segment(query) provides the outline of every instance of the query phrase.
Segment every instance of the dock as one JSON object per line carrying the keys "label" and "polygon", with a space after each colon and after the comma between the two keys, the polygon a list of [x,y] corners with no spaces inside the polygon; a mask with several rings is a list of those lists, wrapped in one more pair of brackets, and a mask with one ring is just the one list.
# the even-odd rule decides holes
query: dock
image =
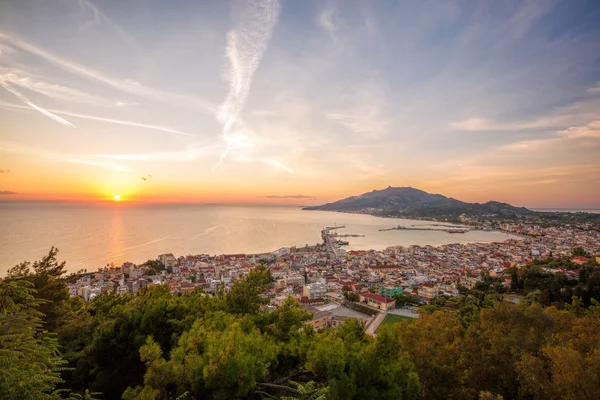
{"label": "dock", "polygon": [[470,231],[468,228],[450,228],[446,229],[442,228],[425,228],[413,227],[415,226],[409,227],[398,226],[396,227],[380,229],[378,230],[381,231],[404,230],[430,231],[440,231],[448,233],[461,233],[463,234]]}

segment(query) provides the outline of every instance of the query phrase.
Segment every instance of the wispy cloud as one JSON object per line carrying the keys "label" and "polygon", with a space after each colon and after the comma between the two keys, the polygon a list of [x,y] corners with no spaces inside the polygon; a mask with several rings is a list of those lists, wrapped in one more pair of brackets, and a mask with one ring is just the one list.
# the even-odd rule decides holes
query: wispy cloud
{"label": "wispy cloud", "polygon": [[0,80],[10,84],[42,94],[54,100],[66,101],[79,104],[82,103],[100,106],[117,106],[121,103],[125,106],[129,104],[120,102],[115,103],[99,96],[83,92],[79,90],[65,86],[51,83],[45,81],[41,78],[33,74],[20,69],[12,68],[4,68],[0,67]]}
{"label": "wispy cloud", "polygon": [[294,173],[294,171],[290,168],[281,162],[277,160],[270,158],[264,160],[266,163],[275,167],[282,169],[287,172],[290,173]]}
{"label": "wispy cloud", "polygon": [[598,82],[597,85],[588,89],[587,88],[587,92],[595,94],[598,93],[600,93],[600,82]]}
{"label": "wispy cloud", "polygon": [[546,0],[544,1],[528,1],[522,2],[518,10],[509,20],[505,27],[505,35],[512,39],[518,39],[524,36],[531,28],[538,21],[551,11],[556,4],[558,0]]}
{"label": "wispy cloud", "polygon": [[212,114],[216,111],[214,106],[203,100],[189,96],[171,93],[147,87],[127,79],[122,79],[114,78],[82,65],[58,56],[14,36],[0,32],[0,40],[12,46],[41,58],[66,71],[104,84],[126,93],[148,98],[158,101],[170,103],[175,103],[179,106],[200,110]]}
{"label": "wispy cloud", "polygon": [[[600,138],[600,120],[581,126],[570,127],[564,130],[557,131],[554,135],[546,138],[530,140],[520,141],[503,146],[501,149],[511,151],[526,151],[539,150],[551,147],[563,147],[584,146],[589,147],[593,143],[589,141],[595,141]],[[596,141],[595,145],[600,147],[600,141]]]}
{"label": "wispy cloud", "polygon": [[12,170],[4,169],[0,169],[0,174],[10,173],[11,171]]}
{"label": "wispy cloud", "polygon": [[2,190],[1,192],[0,190],[0,195],[12,195],[17,194],[17,192]]}
{"label": "wispy cloud", "polygon": [[297,194],[299,195],[270,195],[262,197],[262,198],[273,199],[306,199],[315,200],[316,198],[317,197],[312,196]]}
{"label": "wispy cloud", "polygon": [[0,78],[0,86],[7,90],[24,103],[33,109],[48,117],[57,122],[67,126],[74,127],[74,125],[68,121],[35,104],[32,102],[25,96],[18,91],[14,89],[6,82]]}
{"label": "wispy cloud", "polygon": [[153,161],[162,161],[185,162],[193,161],[214,154],[215,146],[205,146],[201,147],[198,146],[194,147],[190,147],[182,151],[166,152],[137,153],[133,154],[97,154],[89,155],[92,157],[120,161],[132,161],[136,162]]}
{"label": "wispy cloud", "polygon": [[101,11],[89,0],[75,0],[83,14],[86,16],[91,13],[91,19],[86,22],[82,27],[82,29],[86,29],[90,27],[104,23],[114,30],[129,44],[137,50],[141,51],[141,47],[136,39],[113,20],[107,16]]}
{"label": "wispy cloud", "polygon": [[555,128],[569,127],[569,125],[585,123],[600,117],[600,113],[595,107],[599,106],[598,101],[592,100],[586,102],[576,103],[555,111],[551,114],[527,121],[515,122],[510,122],[494,121],[482,117],[470,118],[460,121],[448,123],[450,129],[462,131],[512,131]]}
{"label": "wispy cloud", "polygon": [[371,108],[361,115],[356,115],[337,113],[327,113],[326,117],[331,120],[338,122],[347,128],[364,137],[373,138],[379,138],[387,134],[388,130],[388,122],[384,119],[377,109]]}
{"label": "wispy cloud", "polygon": [[337,9],[330,4],[322,9],[318,16],[317,21],[320,26],[329,33],[333,33],[339,30],[340,23]]}
{"label": "wispy cloud", "polygon": [[259,65],[279,16],[280,5],[278,0],[253,0],[244,2],[237,2],[236,5],[241,8],[238,12],[240,16],[235,28],[228,33],[226,51],[229,67],[226,75],[229,82],[229,94],[217,113],[217,120],[223,125],[222,136],[227,143],[226,149],[222,153],[218,163],[214,165],[213,172],[223,161],[231,149],[232,145],[244,140],[246,125],[240,119],[240,114],[244,106],[249,93],[253,76]]}
{"label": "wispy cloud", "polygon": [[48,150],[30,147],[7,141],[0,141],[0,153],[3,152],[22,155],[30,157],[55,162],[71,163],[76,164],[92,166],[122,172],[131,172],[134,171],[130,168],[114,162],[107,160],[98,159],[94,157],[85,155],[78,155],[54,152]]}
{"label": "wispy cloud", "polygon": [[[133,121],[122,120],[107,118],[90,115],[58,110],[45,110],[55,114],[69,116],[83,119],[103,122],[121,125],[143,128],[181,135],[188,136],[194,136],[193,134],[185,132],[168,127],[141,123]],[[29,110],[29,108],[17,105],[0,103],[0,108],[18,109]]]}
{"label": "wispy cloud", "polygon": [[354,132],[358,134],[360,138],[379,139],[388,134],[390,120],[386,112],[389,102],[388,96],[378,79],[373,78],[366,82],[351,88],[348,94],[343,97],[343,101],[348,105],[341,111],[337,111],[329,112],[325,114],[328,119],[339,123]]}

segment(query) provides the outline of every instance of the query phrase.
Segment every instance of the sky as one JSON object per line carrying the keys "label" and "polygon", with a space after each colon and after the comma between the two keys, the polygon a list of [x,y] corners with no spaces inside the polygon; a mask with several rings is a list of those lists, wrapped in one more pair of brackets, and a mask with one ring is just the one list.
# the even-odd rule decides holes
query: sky
{"label": "sky", "polygon": [[528,207],[600,208],[600,3],[594,0],[478,1],[345,1],[251,0],[247,1],[145,0],[8,0],[0,2],[0,200],[110,200],[118,193],[123,201],[290,204],[318,204],[390,186],[409,186],[471,202],[495,200]]}

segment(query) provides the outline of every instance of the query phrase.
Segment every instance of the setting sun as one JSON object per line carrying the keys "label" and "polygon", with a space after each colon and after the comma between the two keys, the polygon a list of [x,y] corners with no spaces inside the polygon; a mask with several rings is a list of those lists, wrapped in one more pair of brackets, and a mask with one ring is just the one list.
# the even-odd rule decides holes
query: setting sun
{"label": "setting sun", "polygon": [[120,202],[121,198],[120,194],[116,194],[113,196],[113,200],[118,202],[119,200]]}

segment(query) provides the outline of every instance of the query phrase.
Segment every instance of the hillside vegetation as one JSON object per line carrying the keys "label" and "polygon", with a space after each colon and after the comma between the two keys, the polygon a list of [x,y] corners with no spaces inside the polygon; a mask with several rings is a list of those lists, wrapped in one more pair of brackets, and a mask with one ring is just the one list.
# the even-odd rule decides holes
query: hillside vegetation
{"label": "hillside vegetation", "polygon": [[576,298],[558,308],[537,303],[537,296],[527,296],[520,305],[502,301],[502,294],[494,291],[494,284],[484,285],[458,299],[448,300],[428,307],[420,319],[381,326],[375,339],[365,335],[361,324],[351,319],[338,328],[317,333],[303,323],[311,318],[293,298],[274,311],[264,310],[262,294],[272,281],[269,269],[260,267],[226,291],[210,297],[198,290],[184,295],[172,295],[166,286],[149,287],[133,295],[104,294],[86,304],[78,297],[69,298],[65,284],[64,263],[57,262],[55,249],[41,261],[14,267],[0,283],[0,399],[189,399],[282,398],[359,399],[514,399],[600,399],[600,308],[592,295],[585,303]]}

